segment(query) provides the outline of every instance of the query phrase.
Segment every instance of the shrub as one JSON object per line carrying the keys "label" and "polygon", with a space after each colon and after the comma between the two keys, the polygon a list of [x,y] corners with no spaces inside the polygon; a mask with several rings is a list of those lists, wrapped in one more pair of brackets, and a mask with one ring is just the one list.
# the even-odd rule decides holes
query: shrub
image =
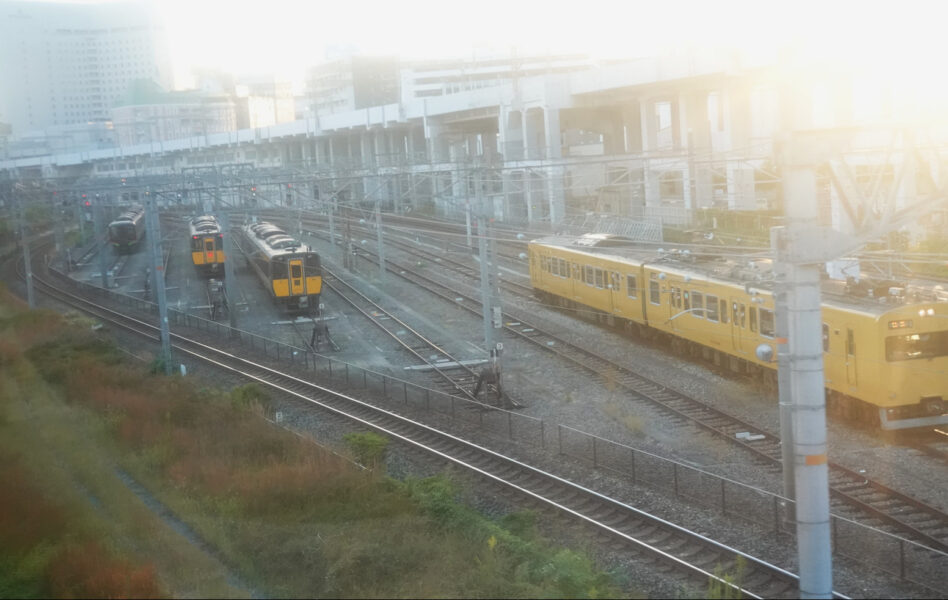
{"label": "shrub", "polygon": [[352,433],[344,435],[343,438],[357,461],[364,466],[373,469],[380,465],[384,458],[384,456],[389,440],[382,436],[373,432],[366,432],[364,433]]}
{"label": "shrub", "polygon": [[271,406],[271,401],[267,392],[258,383],[251,383],[235,388],[231,393],[231,403],[234,408],[254,412],[258,410],[263,410],[264,414],[269,413]]}

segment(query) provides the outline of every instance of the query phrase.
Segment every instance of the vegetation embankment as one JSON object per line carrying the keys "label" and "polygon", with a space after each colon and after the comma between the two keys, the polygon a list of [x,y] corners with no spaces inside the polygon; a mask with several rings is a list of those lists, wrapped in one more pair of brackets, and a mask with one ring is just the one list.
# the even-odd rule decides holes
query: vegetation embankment
{"label": "vegetation embankment", "polygon": [[[268,401],[261,389],[249,385],[228,391],[199,388],[188,378],[152,375],[91,330],[90,323],[44,311],[27,311],[0,289],[0,465],[5,483],[0,493],[0,596],[33,597],[236,597],[612,597],[630,593],[579,553],[549,545],[537,535],[533,513],[514,513],[498,520],[488,520],[456,501],[457,489],[446,477],[399,481],[384,476],[385,439],[370,433],[346,436],[353,456],[370,468],[363,469],[261,419]],[[168,508],[195,533],[185,536],[154,508],[156,501]]]}

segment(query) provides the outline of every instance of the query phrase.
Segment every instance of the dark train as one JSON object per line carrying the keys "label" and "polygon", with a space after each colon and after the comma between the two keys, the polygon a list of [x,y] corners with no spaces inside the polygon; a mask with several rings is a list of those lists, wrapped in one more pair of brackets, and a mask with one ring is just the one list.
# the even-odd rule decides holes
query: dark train
{"label": "dark train", "polygon": [[224,250],[224,243],[223,232],[216,218],[209,215],[194,217],[190,222],[190,236],[189,240],[191,252],[191,260],[196,269],[204,275],[213,276],[218,276],[222,274],[226,258]]}
{"label": "dark train", "polygon": [[286,233],[283,229],[269,222],[260,222],[240,227],[238,237],[239,248],[249,264],[271,296],[283,310],[290,312],[303,312],[311,314],[318,314],[322,280],[320,256]]}
{"label": "dark train", "polygon": [[107,235],[109,241],[117,253],[124,254],[135,252],[140,246],[145,234],[145,215],[144,208],[140,206],[132,206],[120,215],[108,225]]}

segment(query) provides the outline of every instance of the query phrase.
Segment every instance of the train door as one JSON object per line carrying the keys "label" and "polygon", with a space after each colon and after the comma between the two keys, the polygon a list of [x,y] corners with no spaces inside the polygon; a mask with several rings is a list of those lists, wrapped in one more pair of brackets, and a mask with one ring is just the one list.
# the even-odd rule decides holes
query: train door
{"label": "train door", "polygon": [[846,353],[846,371],[847,381],[849,385],[854,387],[858,385],[857,361],[855,344],[854,329],[847,324],[845,349]]}
{"label": "train door", "polygon": [[623,299],[621,295],[622,291],[620,277],[619,273],[609,271],[609,285],[611,293],[611,313],[615,315],[617,307],[621,307]]}
{"label": "train door", "polygon": [[289,261],[290,289],[290,294],[293,296],[298,296],[304,294],[303,262],[301,258],[294,258]]}
{"label": "train door", "polygon": [[746,305],[738,300],[731,299],[730,306],[730,312],[732,345],[735,350],[739,351],[743,351],[743,330],[746,325]]}
{"label": "train door", "polygon": [[205,264],[211,264],[215,262],[215,238],[209,236],[204,238],[204,246]]}

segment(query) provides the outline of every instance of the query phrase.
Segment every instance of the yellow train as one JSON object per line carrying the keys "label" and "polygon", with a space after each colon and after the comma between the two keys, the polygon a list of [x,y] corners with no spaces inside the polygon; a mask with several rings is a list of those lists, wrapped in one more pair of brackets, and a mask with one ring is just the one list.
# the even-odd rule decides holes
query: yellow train
{"label": "yellow train", "polygon": [[262,221],[240,227],[238,239],[240,250],[245,255],[248,264],[280,307],[286,311],[318,314],[322,280],[320,256],[289,235],[281,228],[271,223]]}
{"label": "yellow train", "polygon": [[190,246],[192,263],[202,274],[218,276],[222,275],[224,264],[226,259],[223,242],[223,233],[216,217],[205,215],[193,218],[190,222]]}
{"label": "yellow train", "polygon": [[[743,261],[705,258],[686,251],[637,250],[628,242],[603,234],[591,234],[581,237],[536,239],[529,244],[530,275],[533,288],[545,302],[572,309],[607,325],[620,327],[645,338],[663,338],[674,351],[706,359],[737,372],[753,374],[770,390],[776,390],[776,364],[759,359],[756,349],[764,343],[776,357],[774,301],[771,288],[769,260]],[[889,430],[948,425],[948,295],[939,287],[896,286],[890,281],[876,287],[825,279],[823,287],[822,331],[827,410],[846,419]]]}

